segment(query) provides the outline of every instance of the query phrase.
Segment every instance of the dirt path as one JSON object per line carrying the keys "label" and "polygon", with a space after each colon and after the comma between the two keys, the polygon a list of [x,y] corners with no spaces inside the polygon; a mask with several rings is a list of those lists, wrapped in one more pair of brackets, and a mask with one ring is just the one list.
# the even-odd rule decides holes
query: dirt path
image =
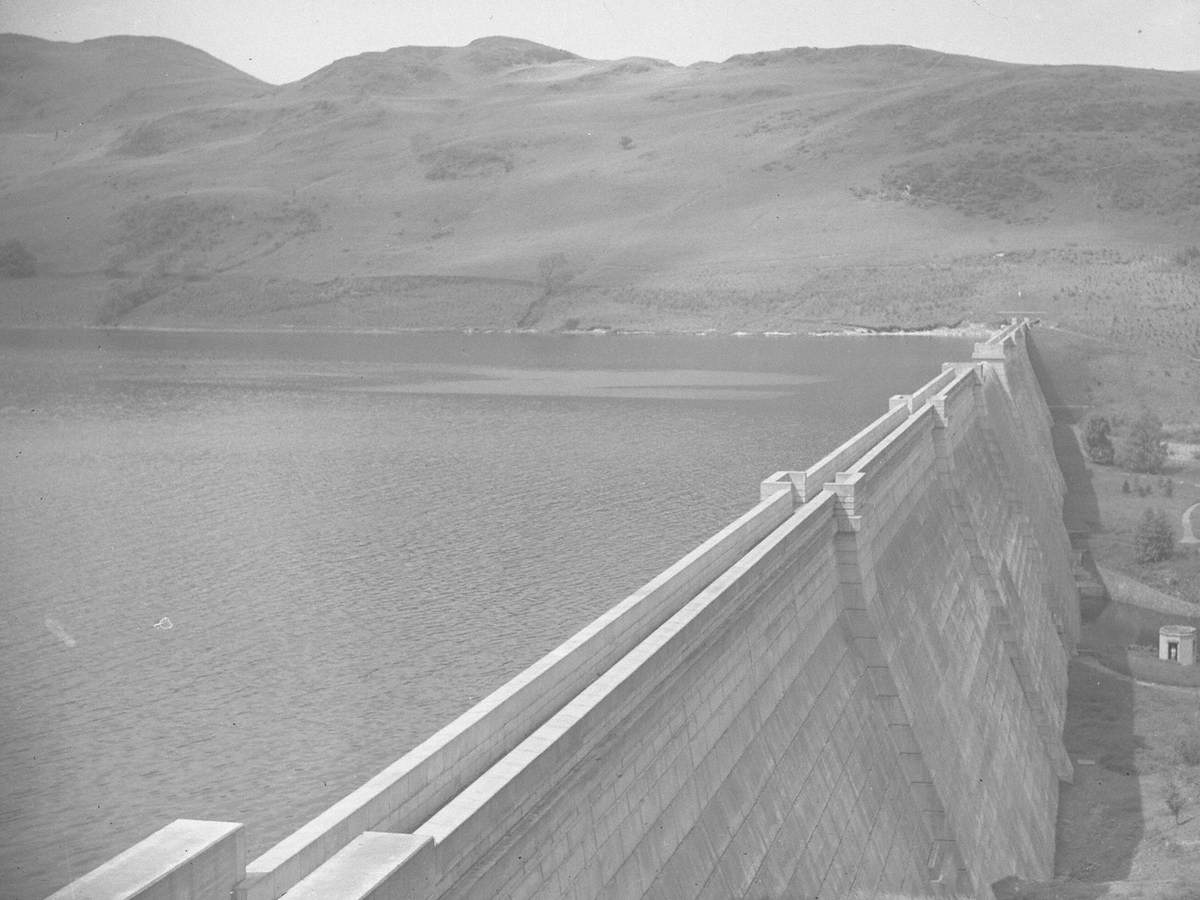
{"label": "dirt path", "polygon": [[1200,540],[1193,531],[1192,518],[1193,512],[1200,508],[1200,502],[1193,504],[1184,511],[1182,515],[1182,535],[1180,543],[1185,545],[1198,544]]}
{"label": "dirt path", "polygon": [[1097,660],[1084,655],[1082,651],[1076,661],[1080,664],[1095,671],[1101,672],[1112,677],[1129,681],[1136,686],[1171,692],[1178,692],[1189,697],[1200,700],[1200,687],[1167,684],[1139,680],[1130,675],[1115,671]]}

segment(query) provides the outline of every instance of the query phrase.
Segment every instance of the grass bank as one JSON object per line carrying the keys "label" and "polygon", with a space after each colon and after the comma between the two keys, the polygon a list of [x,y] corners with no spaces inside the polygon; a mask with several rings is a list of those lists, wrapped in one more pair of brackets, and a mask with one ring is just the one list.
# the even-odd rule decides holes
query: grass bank
{"label": "grass bank", "polygon": [[[1160,476],[1140,476],[1090,462],[1081,451],[1080,426],[1089,411],[1149,408],[1172,427],[1186,432],[1200,424],[1200,365],[1184,356],[1164,354],[1059,327],[1036,329],[1033,355],[1053,414],[1055,446],[1068,487],[1063,516],[1082,558],[1076,575],[1082,583],[1080,656],[1071,662],[1064,742],[1075,766],[1074,783],[1061,785],[1054,881],[1037,885],[1012,882],[996,893],[1007,900],[1088,900],[1099,897],[1200,899],[1200,666],[1189,669],[1156,660],[1158,628],[1167,623],[1200,625],[1200,604],[1190,616],[1190,603],[1200,602],[1200,563],[1191,549],[1178,547],[1171,558],[1148,566],[1137,562],[1133,552],[1133,534],[1146,508],[1164,509],[1180,536],[1182,514],[1200,498],[1200,464],[1185,447],[1176,449]],[[1118,599],[1106,589],[1100,569],[1121,573]],[[1145,601],[1142,607],[1119,599]]]}

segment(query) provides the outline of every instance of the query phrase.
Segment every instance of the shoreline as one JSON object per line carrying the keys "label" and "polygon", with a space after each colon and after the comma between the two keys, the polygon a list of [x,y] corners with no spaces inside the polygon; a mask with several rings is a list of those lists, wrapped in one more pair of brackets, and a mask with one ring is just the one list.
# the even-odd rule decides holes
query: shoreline
{"label": "shoreline", "polygon": [[364,328],[329,327],[325,328],[280,326],[270,327],[242,327],[215,325],[122,325],[68,324],[40,325],[34,324],[0,325],[2,332],[95,332],[209,334],[320,335],[467,334],[587,337],[753,337],[757,338],[826,337],[896,337],[985,338],[996,329],[985,323],[970,322],[951,325],[905,326],[872,326],[832,324],[828,329],[791,331],[773,330],[662,330],[609,328],[575,329],[464,328],[430,327]]}

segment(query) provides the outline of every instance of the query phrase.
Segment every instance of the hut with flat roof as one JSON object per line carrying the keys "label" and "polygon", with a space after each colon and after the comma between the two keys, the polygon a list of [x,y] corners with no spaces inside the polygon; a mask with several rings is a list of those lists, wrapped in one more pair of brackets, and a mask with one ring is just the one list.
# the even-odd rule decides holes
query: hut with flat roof
{"label": "hut with flat roof", "polygon": [[1196,627],[1181,625],[1167,625],[1160,628],[1159,647],[1159,658],[1165,660],[1189,666],[1195,664],[1195,653]]}

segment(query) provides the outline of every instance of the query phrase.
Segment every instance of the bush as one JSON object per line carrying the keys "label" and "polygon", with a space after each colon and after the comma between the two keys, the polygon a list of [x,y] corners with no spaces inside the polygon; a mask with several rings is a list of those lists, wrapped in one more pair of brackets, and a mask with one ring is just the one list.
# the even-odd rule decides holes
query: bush
{"label": "bush", "polygon": [[1117,464],[1128,471],[1148,473],[1159,473],[1167,458],[1167,450],[1161,422],[1152,412],[1144,411],[1122,432],[1115,448],[1114,457]]}
{"label": "bush", "polygon": [[136,157],[146,157],[164,154],[167,149],[168,133],[160,123],[154,122],[145,122],[126,132],[114,149],[118,154]]}
{"label": "bush", "polygon": [[18,278],[31,277],[36,274],[36,257],[25,248],[21,241],[12,239],[0,244],[0,274],[9,277]]}
{"label": "bush", "polygon": [[1084,437],[1085,451],[1092,462],[1105,465],[1112,464],[1114,457],[1114,450],[1111,440],[1111,426],[1107,417],[1099,415],[1090,415],[1084,423]]}
{"label": "bush", "polygon": [[1169,776],[1164,785],[1164,801],[1169,811],[1173,814],[1176,824],[1179,824],[1179,818],[1182,811],[1186,805],[1186,799],[1178,784],[1173,776]]}
{"label": "bush", "polygon": [[1134,554],[1136,562],[1143,564],[1155,563],[1169,558],[1174,554],[1175,537],[1168,516],[1161,510],[1148,508],[1134,535]]}
{"label": "bush", "polygon": [[1200,247],[1194,245],[1179,250],[1174,256],[1174,262],[1181,267],[1185,267],[1195,263],[1200,262]]}
{"label": "bush", "polygon": [[1200,766],[1200,737],[1193,735],[1189,735],[1178,739],[1176,746],[1176,750],[1180,761],[1185,765],[1191,767],[1195,767]]}
{"label": "bush", "polygon": [[511,172],[515,166],[515,159],[512,150],[506,145],[499,143],[466,142],[462,144],[436,148],[421,155],[420,160],[431,165],[424,177],[436,181],[490,177]]}
{"label": "bush", "polygon": [[574,273],[566,255],[560,252],[542,256],[538,262],[538,270],[539,278],[546,296],[556,295],[564,290],[574,277]]}

